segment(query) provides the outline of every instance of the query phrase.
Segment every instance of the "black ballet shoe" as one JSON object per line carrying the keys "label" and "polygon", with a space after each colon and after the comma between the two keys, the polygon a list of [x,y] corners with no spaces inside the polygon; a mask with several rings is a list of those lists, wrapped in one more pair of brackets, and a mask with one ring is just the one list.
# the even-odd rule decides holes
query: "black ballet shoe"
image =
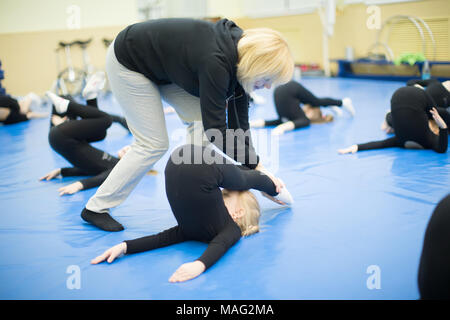
{"label": "black ballet shoe", "polygon": [[124,230],[124,227],[110,216],[108,213],[97,213],[84,208],[81,214],[82,219],[87,222],[92,224],[97,227],[105,231],[108,231],[115,232]]}

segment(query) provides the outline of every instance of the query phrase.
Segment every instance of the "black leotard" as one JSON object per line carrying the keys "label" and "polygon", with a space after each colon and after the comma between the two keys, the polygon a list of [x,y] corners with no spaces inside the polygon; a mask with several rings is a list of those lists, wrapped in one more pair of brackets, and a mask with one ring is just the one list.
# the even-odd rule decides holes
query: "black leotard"
{"label": "black leotard", "polygon": [[279,117],[278,119],[265,121],[265,126],[276,126],[287,121],[292,121],[296,129],[308,126],[310,125],[310,121],[306,116],[299,104],[308,104],[313,107],[328,106],[342,106],[342,100],[338,100],[330,98],[318,98],[299,83],[295,81],[291,81],[286,84],[279,86],[274,90],[274,103]]}
{"label": "black leotard", "polygon": [[74,120],[65,122],[50,129],[49,136],[49,143],[53,149],[75,166],[71,168],[61,168],[61,176],[82,176],[93,175],[95,176],[87,179],[80,180],[84,189],[92,188],[100,185],[107,177],[119,159],[90,145],[90,142],[100,141],[104,139],[106,135],[106,131],[111,125],[112,121],[110,116],[94,107],[80,105],[73,101],[69,103],[67,114],[75,117],[80,116],[82,120]]}
{"label": "black leotard", "polygon": [[5,125],[17,123],[27,121],[29,120],[27,116],[24,114],[20,112],[20,107],[17,100],[9,96],[5,95],[6,96],[0,96],[0,107],[9,109],[11,111],[6,119],[2,121]]}
{"label": "black leotard", "polygon": [[430,219],[425,234],[418,275],[418,280],[420,295],[422,299],[450,299],[450,217],[450,193],[439,202]]}
{"label": "black leotard", "polygon": [[172,160],[175,155],[183,155],[187,152],[191,152],[190,159],[194,159],[194,152],[208,152],[212,150],[192,145],[186,145],[176,149],[170,157],[165,169],[165,177],[166,193],[173,213],[179,225],[154,235],[127,241],[127,254],[135,253],[154,249],[185,241],[194,240],[209,243],[208,247],[198,260],[202,261],[207,269],[213,264],[233,245],[241,238],[241,230],[231,217],[225,205],[220,188],[225,188],[231,190],[240,190],[257,189],[273,196],[277,195],[274,184],[269,177],[257,171],[228,163],[218,164],[208,164],[204,161],[200,164],[177,164]]}
{"label": "black leotard", "polygon": [[402,87],[395,92],[391,99],[391,108],[392,124],[395,132],[395,136],[384,140],[362,144],[358,144],[358,151],[394,147],[405,147],[405,142],[410,141],[415,142],[425,149],[432,149],[437,152],[444,153],[447,151],[448,143],[448,134],[447,129],[440,129],[437,137],[429,128],[428,122],[429,118],[429,111],[433,104],[424,90],[414,87]]}

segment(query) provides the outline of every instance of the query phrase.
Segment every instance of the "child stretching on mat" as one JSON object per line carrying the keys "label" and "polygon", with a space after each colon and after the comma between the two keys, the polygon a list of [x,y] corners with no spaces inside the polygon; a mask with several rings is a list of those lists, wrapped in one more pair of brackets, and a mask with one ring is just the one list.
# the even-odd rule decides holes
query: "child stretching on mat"
{"label": "child stretching on mat", "polygon": [[[450,124],[450,81],[446,81],[442,83],[434,79],[428,80],[409,80],[407,83],[408,86],[412,86],[424,89],[428,99],[432,102],[439,114],[442,119],[444,120],[448,127]],[[386,114],[386,115],[381,127],[386,133],[394,133],[391,111]]]}
{"label": "child stretching on mat", "polygon": [[347,148],[338,150],[340,154],[354,153],[359,151],[395,147],[399,147],[413,149],[431,149],[439,153],[446,153],[448,146],[448,136],[447,125],[440,115],[433,102],[425,91],[419,88],[412,86],[407,86],[399,89],[394,93],[391,99],[391,120],[395,136],[384,140],[354,145]]}
{"label": "child stretching on mat", "polygon": [[[106,260],[110,263],[120,256],[146,251],[186,241],[194,240],[209,243],[207,249],[197,260],[181,265],[170,278],[169,282],[180,282],[195,278],[215,263],[231,247],[243,236],[248,236],[259,231],[260,208],[254,195],[248,189],[254,189],[262,191],[265,196],[279,204],[284,204],[291,201],[282,181],[276,178],[268,176],[258,171],[228,163],[224,159],[211,164],[205,163],[204,156],[208,151],[212,159],[217,159],[217,153],[210,149],[203,147],[191,145],[186,145],[176,149],[170,157],[165,169],[165,177],[166,193],[173,213],[177,221],[178,225],[160,233],[138,239],[125,241],[107,250],[101,255],[92,260],[91,264],[97,264]],[[196,164],[194,154],[201,155],[202,163]],[[177,160],[178,157],[188,159],[183,162]]]}
{"label": "child stretching on mat", "polygon": [[6,125],[27,121],[31,119],[45,118],[49,115],[47,114],[38,113],[31,111],[30,107],[32,103],[41,104],[41,100],[35,93],[30,93],[22,99],[18,100],[9,96],[5,95],[0,97],[0,122]]}
{"label": "child stretching on mat", "polygon": [[[351,99],[347,98],[340,100],[329,98],[318,98],[296,81],[291,81],[286,84],[277,87],[274,92],[274,101],[279,118],[274,120],[265,120],[261,119],[250,121],[250,126],[254,128],[261,127],[269,127],[276,126],[272,131],[272,135],[279,135],[292,130],[306,127],[313,123],[323,123],[333,121],[333,116],[329,115],[323,117],[320,107],[330,106],[336,114],[342,115],[341,107],[348,111],[353,117],[355,113]],[[300,104],[305,104],[301,108]]]}
{"label": "child stretching on mat", "polygon": [[[107,177],[113,168],[127,151],[129,146],[122,148],[119,152],[118,158],[111,155],[90,145],[91,142],[100,141],[105,138],[107,130],[111,125],[113,120],[111,116],[97,108],[96,93],[101,89],[102,85],[93,77],[88,83],[83,93],[87,100],[88,105],[84,106],[73,101],[62,98],[48,91],[47,95],[52,101],[57,114],[67,114],[63,119],[57,115],[52,115],[52,122],[54,126],[49,130],[49,143],[53,149],[71,163],[75,167],[61,168],[57,168],[40,178],[40,180],[50,180],[60,175],[64,177],[75,176],[94,176],[76,182],[59,189],[60,196],[67,194],[73,194],[81,190],[85,190],[99,186]],[[81,116],[81,120],[76,120],[64,121],[68,117],[74,119]],[[122,124],[126,127],[126,123]]]}
{"label": "child stretching on mat", "polygon": [[118,162],[120,157],[126,152],[125,148],[119,152],[120,156],[117,158],[90,145],[91,142],[100,141],[105,138],[107,129],[111,126],[112,122],[111,116],[95,107],[79,105],[76,102],[67,100],[57,96],[52,93],[48,93],[49,97],[51,98],[58,113],[66,113],[71,116],[79,116],[82,120],[73,120],[59,123],[50,129],[49,134],[49,142],[54,151],[58,153],[71,163],[75,167],[63,168],[57,168],[39,179],[42,180],[50,180],[60,175],[64,177],[75,176],[94,176],[76,182],[59,189],[60,195],[69,194],[73,194],[81,190],[93,188],[98,186],[105,180],[112,169]]}

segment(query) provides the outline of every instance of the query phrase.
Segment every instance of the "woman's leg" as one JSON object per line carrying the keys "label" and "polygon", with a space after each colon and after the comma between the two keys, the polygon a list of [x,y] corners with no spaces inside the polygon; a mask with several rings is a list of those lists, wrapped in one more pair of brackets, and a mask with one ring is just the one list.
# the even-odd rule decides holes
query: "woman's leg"
{"label": "woman's leg", "polygon": [[187,130],[186,143],[190,143],[199,145],[203,145],[209,142],[204,132],[201,113],[200,102],[199,98],[190,94],[177,85],[172,84],[170,85],[160,86],[161,95],[167,103],[173,107],[184,124],[187,125]]}
{"label": "woman's leg", "polygon": [[[86,209],[94,213],[107,213],[109,209],[120,205],[128,196],[142,178],[151,168],[168,150],[169,142],[165,122],[161,98],[158,87],[141,74],[128,70],[119,63],[114,53],[114,41],[107,51],[106,68],[109,81],[113,93],[122,108],[129,127],[135,139],[129,150],[114,168],[95,194],[87,203]],[[118,223],[108,230],[111,231],[118,231],[124,228]],[[101,228],[104,227],[97,220],[92,223]]]}

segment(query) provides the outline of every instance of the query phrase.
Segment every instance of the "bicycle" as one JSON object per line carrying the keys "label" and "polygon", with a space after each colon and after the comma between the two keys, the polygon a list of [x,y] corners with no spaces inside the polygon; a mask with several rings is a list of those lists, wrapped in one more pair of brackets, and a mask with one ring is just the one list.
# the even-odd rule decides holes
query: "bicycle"
{"label": "bicycle", "polygon": [[[77,40],[68,43],[60,41],[58,47],[55,51],[56,55],[56,61],[58,73],[57,78],[53,86],[53,92],[59,95],[72,95],[74,96],[80,94],[83,89],[88,77],[94,72],[94,68],[90,61],[87,49],[92,40],[92,38],[85,41]],[[83,63],[83,69],[74,67],[72,62],[71,49],[74,46],[78,46],[82,49]],[[66,68],[61,71],[60,51],[64,49],[66,60]]]}

